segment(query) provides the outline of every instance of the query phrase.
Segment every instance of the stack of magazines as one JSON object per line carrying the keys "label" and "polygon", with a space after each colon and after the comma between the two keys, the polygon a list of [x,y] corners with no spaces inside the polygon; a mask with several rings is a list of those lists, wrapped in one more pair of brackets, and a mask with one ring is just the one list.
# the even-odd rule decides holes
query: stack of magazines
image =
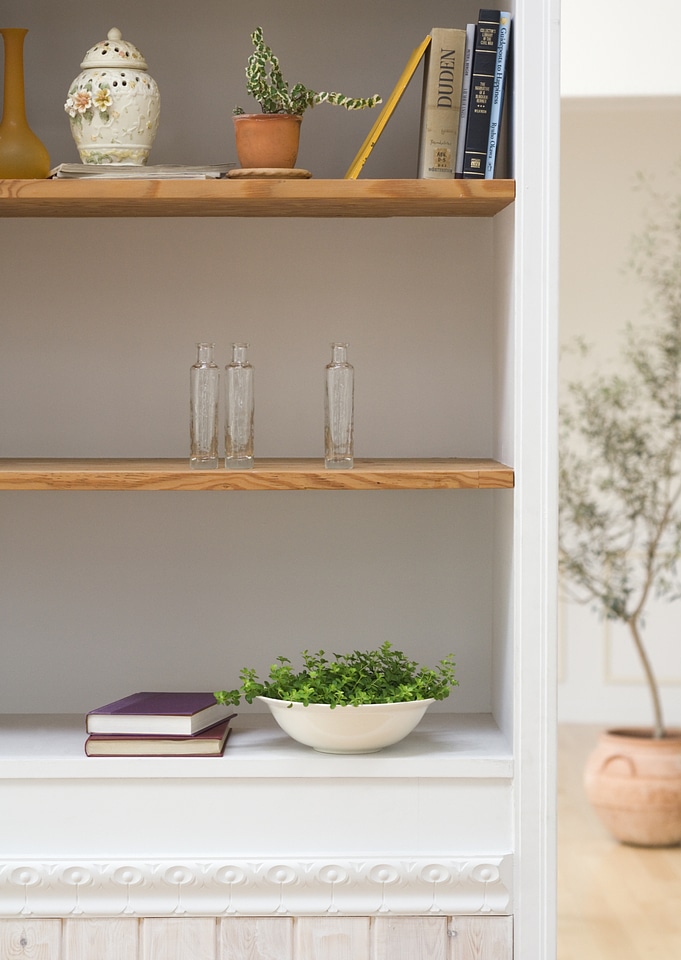
{"label": "stack of magazines", "polygon": [[216,165],[189,166],[169,164],[163,165],[94,164],[62,163],[50,171],[49,177],[57,179],[79,179],[86,178],[109,179],[215,179],[225,177],[230,169],[234,167],[235,163]]}

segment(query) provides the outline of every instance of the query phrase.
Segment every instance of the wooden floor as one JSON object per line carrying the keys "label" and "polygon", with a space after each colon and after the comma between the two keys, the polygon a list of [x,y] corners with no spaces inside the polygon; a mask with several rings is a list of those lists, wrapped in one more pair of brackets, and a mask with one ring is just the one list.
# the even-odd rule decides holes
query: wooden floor
{"label": "wooden floor", "polygon": [[558,960],[676,960],[681,957],[681,847],[654,850],[629,847],[617,843],[608,836],[586,801],[582,787],[582,773],[585,759],[595,743],[600,728],[580,725],[560,725],[558,746],[559,769],[558,782]]}

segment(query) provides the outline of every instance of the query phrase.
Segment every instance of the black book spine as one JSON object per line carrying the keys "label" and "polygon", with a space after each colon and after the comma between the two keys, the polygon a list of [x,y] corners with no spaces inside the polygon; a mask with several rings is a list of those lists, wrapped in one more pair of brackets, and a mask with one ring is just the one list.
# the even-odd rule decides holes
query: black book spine
{"label": "black book spine", "polygon": [[500,30],[500,11],[495,10],[481,9],[476,27],[468,120],[466,134],[462,178],[485,178],[490,125],[490,118]]}

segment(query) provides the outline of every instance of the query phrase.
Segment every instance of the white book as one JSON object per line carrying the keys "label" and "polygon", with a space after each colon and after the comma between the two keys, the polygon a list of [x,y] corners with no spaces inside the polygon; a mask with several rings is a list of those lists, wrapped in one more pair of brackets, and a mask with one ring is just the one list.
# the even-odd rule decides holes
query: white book
{"label": "white book", "polygon": [[460,119],[455,166],[455,176],[460,178],[463,172],[465,145],[465,138],[469,109],[473,54],[475,39],[475,23],[469,23],[466,28],[466,42],[460,113]]}

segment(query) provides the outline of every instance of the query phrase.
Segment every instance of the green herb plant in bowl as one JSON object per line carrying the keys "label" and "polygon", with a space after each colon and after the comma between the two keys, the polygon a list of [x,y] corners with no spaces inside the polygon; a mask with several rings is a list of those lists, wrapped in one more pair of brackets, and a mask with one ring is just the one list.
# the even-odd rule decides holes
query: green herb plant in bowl
{"label": "green herb plant in bowl", "polygon": [[321,752],[350,754],[375,752],[404,738],[414,729],[432,702],[446,698],[457,683],[453,655],[447,656],[432,668],[422,667],[386,642],[379,649],[332,655],[330,660],[321,649],[318,653],[302,652],[303,668],[296,672],[287,657],[280,657],[270,666],[269,677],[262,682],[252,668],[243,668],[240,674],[241,688],[214,693],[220,703],[239,705],[242,697],[250,704],[257,698],[267,705],[279,726],[294,739]]}

